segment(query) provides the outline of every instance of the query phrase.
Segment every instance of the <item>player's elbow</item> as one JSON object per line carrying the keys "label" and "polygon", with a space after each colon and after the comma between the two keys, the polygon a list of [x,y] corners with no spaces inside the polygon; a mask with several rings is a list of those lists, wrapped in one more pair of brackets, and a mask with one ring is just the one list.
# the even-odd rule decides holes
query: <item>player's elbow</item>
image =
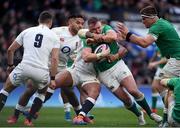
{"label": "player's elbow", "polygon": [[8,54],[12,53],[16,50],[13,50],[10,46],[7,51]]}

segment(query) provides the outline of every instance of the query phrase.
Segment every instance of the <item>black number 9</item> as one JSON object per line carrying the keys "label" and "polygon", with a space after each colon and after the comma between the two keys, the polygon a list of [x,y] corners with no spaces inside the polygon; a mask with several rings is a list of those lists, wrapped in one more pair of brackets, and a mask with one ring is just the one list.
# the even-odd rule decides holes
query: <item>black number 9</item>
{"label": "black number 9", "polygon": [[34,45],[35,47],[40,48],[42,43],[43,35],[41,34],[36,34],[35,39]]}

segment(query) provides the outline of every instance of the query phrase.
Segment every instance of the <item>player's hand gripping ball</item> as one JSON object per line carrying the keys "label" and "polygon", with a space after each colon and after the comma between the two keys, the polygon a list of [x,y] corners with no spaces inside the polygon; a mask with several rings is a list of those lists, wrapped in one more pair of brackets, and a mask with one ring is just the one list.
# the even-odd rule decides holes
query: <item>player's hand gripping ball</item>
{"label": "player's hand gripping ball", "polygon": [[98,61],[101,62],[105,60],[106,58],[107,60],[106,56],[110,54],[110,47],[106,44],[102,44],[100,45],[95,49],[94,53],[97,54],[101,54],[102,57],[103,58]]}

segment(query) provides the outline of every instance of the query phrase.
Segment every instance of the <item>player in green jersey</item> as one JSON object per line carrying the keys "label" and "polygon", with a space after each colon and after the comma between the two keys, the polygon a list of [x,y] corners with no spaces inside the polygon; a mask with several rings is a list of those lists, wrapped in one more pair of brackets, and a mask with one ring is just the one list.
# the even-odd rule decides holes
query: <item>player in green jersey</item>
{"label": "player in green jersey", "polygon": [[179,62],[180,58],[180,39],[178,34],[172,24],[166,20],[162,19],[157,16],[157,12],[155,8],[151,6],[147,6],[140,11],[142,17],[142,21],[145,26],[145,27],[149,28],[149,32],[148,33],[145,37],[141,37],[131,33],[128,29],[124,24],[119,22],[117,28],[118,26],[119,37],[123,37],[127,41],[134,43],[143,47],[146,47],[150,45],[154,42],[155,42],[158,47],[159,48],[162,55],[163,56],[169,59],[167,63],[163,69],[162,76],[167,77],[175,76],[179,76],[180,72],[180,70],[176,70],[179,68],[180,68]]}
{"label": "player in green jersey", "polygon": [[157,16],[157,12],[155,8],[151,6],[148,6],[140,10],[142,21],[146,28],[149,28],[149,32],[148,33],[145,37],[141,37],[131,33],[128,29],[124,24],[119,22],[117,26],[118,28],[118,34],[121,39],[126,39],[126,41],[130,41],[130,42],[134,43],[143,47],[146,47],[150,45],[154,42],[155,42],[158,47],[159,48],[162,55],[163,56],[169,59],[167,63],[162,70],[162,71],[160,74],[161,78],[169,78],[174,76],[179,77],[180,75],[180,39],[178,34],[172,24],[166,20],[162,19]]}
{"label": "player in green jersey", "polygon": [[147,112],[151,119],[153,119],[157,122],[161,122],[161,117],[151,112],[151,110],[145,99],[144,94],[139,91],[137,87],[136,83],[130,71],[126,65],[125,65],[124,61],[120,59],[113,62],[109,62],[106,58],[104,61],[96,61],[106,56],[103,52],[99,54],[95,54],[93,53],[96,48],[101,44],[107,44],[110,48],[110,53],[115,55],[118,51],[118,46],[115,39],[117,39],[116,36],[116,32],[112,33],[113,29],[108,25],[106,25],[102,26],[100,22],[97,18],[94,17],[88,20],[89,31],[93,34],[91,34],[91,37],[86,40],[87,46],[90,49],[86,49],[86,50],[85,54],[84,52],[82,58],[87,62],[94,62],[94,66],[96,70],[98,73],[99,80],[104,84],[112,91],[114,95],[121,99],[121,94],[120,92],[122,88],[125,88],[135,99],[138,104]]}
{"label": "player in green jersey", "polygon": [[176,127],[180,127],[180,92],[179,94],[180,90],[180,78],[178,77],[173,77],[175,78],[167,79],[163,79],[161,80],[161,84],[167,86],[171,91],[172,89],[173,93],[171,92],[168,97],[168,122],[170,125],[171,126]]}

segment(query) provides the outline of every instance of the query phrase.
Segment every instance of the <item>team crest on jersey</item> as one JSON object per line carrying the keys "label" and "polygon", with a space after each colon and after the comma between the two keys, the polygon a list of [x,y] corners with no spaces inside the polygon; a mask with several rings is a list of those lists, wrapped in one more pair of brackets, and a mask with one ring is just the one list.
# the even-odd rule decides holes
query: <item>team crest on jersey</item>
{"label": "team crest on jersey", "polygon": [[62,53],[66,54],[70,54],[71,48],[68,46],[64,46],[61,50]]}
{"label": "team crest on jersey", "polygon": [[64,38],[60,38],[60,41],[64,42]]}

